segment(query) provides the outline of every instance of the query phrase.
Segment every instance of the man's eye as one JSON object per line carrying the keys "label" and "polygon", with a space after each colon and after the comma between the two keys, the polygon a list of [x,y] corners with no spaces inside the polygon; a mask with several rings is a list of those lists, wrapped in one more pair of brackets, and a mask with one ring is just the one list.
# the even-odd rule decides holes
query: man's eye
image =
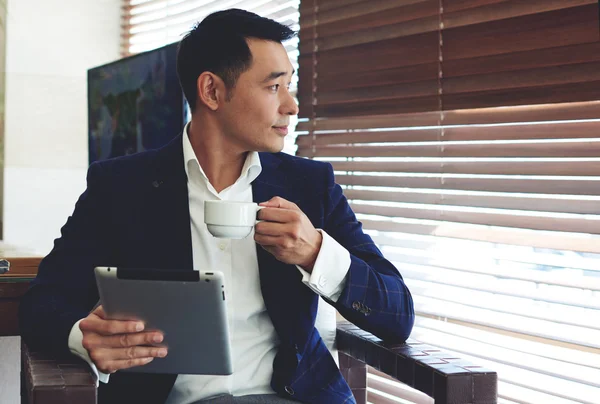
{"label": "man's eye", "polygon": [[273,91],[278,91],[280,85],[278,84],[276,84],[269,87],[269,89]]}

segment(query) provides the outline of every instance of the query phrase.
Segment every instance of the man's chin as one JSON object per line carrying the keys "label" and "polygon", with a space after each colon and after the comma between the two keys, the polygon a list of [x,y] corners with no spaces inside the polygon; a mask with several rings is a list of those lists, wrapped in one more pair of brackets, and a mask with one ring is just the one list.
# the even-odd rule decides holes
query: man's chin
{"label": "man's chin", "polygon": [[273,153],[277,153],[281,152],[284,148],[284,142],[278,142],[276,143],[268,144],[261,148],[263,150],[257,150],[261,152]]}

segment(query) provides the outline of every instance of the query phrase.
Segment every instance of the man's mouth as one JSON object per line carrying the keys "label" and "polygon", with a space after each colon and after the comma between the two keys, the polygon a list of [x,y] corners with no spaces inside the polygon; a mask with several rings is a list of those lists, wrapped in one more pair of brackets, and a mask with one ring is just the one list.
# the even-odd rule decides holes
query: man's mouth
{"label": "man's mouth", "polygon": [[273,126],[274,129],[279,133],[283,135],[287,135],[288,133],[288,127],[286,126]]}

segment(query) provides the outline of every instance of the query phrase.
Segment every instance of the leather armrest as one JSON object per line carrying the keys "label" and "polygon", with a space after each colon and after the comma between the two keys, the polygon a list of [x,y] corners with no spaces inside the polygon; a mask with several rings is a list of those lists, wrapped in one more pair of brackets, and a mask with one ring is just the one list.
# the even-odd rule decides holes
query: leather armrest
{"label": "leather armrest", "polygon": [[493,371],[473,364],[445,352],[438,348],[409,339],[405,344],[389,344],[348,322],[338,322],[336,342],[338,350],[422,392],[435,399],[436,404],[457,403],[486,404],[497,403],[497,373]]}
{"label": "leather armrest", "polygon": [[30,350],[26,343],[22,339],[21,386],[21,398],[23,404],[62,404],[66,403],[97,404],[97,392],[95,380],[90,368],[85,362],[72,355],[62,358],[51,357],[47,354]]}

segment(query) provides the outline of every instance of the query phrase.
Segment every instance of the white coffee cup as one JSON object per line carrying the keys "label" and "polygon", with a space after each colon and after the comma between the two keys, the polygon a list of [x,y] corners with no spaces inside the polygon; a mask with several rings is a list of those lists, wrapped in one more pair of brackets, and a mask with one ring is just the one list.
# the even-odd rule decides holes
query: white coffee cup
{"label": "white coffee cup", "polygon": [[248,236],[257,222],[257,212],[263,208],[256,203],[231,201],[212,200],[204,202],[204,221],[207,226],[208,230],[213,236],[218,238],[241,239]]}

